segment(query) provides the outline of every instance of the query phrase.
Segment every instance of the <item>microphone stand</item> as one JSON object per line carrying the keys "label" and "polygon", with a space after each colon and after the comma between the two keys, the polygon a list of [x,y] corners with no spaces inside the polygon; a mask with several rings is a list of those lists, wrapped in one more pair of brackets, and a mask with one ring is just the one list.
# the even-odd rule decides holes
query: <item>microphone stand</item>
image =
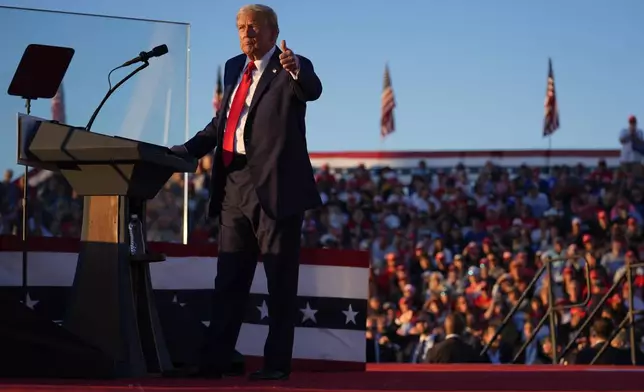
{"label": "microphone stand", "polygon": [[[110,89],[102,100],[97,108],[93,113],[86,127],[86,131],[90,131],[93,124],[98,114],[106,102],[113,93],[122,85],[139,72],[148,67],[149,65],[148,61],[144,61],[142,65],[138,67],[133,71],[131,72],[119,82]],[[115,70],[123,67],[121,65],[113,70]]]}
{"label": "microphone stand", "polygon": [[[22,198],[21,202],[22,210],[22,231],[21,235],[22,243],[22,274],[21,278],[22,282],[22,288],[23,304],[28,307],[28,230],[28,176],[29,166],[25,165],[24,168]],[[31,115],[31,98],[24,98],[25,102],[26,114]]]}

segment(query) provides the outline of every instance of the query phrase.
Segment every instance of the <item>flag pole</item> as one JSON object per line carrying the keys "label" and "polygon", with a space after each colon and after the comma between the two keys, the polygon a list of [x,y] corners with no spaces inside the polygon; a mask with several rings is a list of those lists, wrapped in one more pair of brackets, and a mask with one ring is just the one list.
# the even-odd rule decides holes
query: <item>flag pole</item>
{"label": "flag pole", "polygon": [[552,134],[548,136],[547,158],[547,162],[546,162],[548,169],[548,174],[551,175],[552,173],[551,161],[552,143]]}

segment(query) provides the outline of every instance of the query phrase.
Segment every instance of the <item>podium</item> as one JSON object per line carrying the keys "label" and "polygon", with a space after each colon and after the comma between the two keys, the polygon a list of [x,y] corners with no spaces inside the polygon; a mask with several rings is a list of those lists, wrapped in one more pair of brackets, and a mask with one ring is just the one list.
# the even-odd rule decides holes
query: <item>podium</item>
{"label": "podium", "polygon": [[19,115],[18,138],[18,162],[34,167],[60,172],[78,194],[84,197],[82,232],[76,272],[63,326],[78,338],[101,351],[113,361],[113,369],[104,377],[137,377],[170,369],[172,365],[160,325],[150,278],[149,263],[165,261],[165,255],[151,254],[130,255],[128,225],[131,215],[135,214],[140,217],[145,239],[146,201],[154,197],[175,172],[196,172],[197,161],[176,155],[166,147],[124,138],[104,135],[25,115]]}

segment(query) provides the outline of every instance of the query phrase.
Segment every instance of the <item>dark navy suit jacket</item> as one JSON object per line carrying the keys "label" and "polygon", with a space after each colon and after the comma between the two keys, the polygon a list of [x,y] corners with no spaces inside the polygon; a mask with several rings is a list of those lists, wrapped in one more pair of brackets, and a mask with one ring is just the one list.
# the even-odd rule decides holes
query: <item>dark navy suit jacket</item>
{"label": "dark navy suit jacket", "polygon": [[[321,206],[320,194],[317,189],[307,147],[305,119],[307,102],[317,100],[322,92],[322,86],[311,62],[304,57],[298,55],[299,71],[296,81],[279,63],[280,51],[277,47],[256,87],[244,130],[244,140],[248,165],[259,201],[265,213],[273,219],[285,218]],[[242,54],[228,60],[225,65],[224,80],[225,86],[221,109],[207,126],[184,144],[189,154],[199,159],[223,143],[223,136],[226,125],[226,113],[232,95],[246,62],[246,55]],[[209,216],[214,217],[220,212],[225,180],[221,148],[217,148],[215,152],[212,174]]]}

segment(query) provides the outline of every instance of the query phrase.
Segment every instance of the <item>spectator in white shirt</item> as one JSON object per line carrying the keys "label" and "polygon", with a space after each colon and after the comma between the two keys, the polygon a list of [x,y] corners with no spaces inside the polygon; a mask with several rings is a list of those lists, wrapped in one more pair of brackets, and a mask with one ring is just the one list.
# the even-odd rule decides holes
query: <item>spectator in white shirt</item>
{"label": "spectator in white shirt", "polygon": [[619,140],[622,145],[621,154],[621,162],[626,164],[640,162],[642,159],[642,155],[633,149],[633,140],[636,139],[642,140],[644,137],[642,130],[637,127],[637,120],[635,116],[629,116],[629,126],[621,131]]}
{"label": "spectator in white shirt", "polygon": [[430,212],[430,204],[434,204],[434,210],[440,209],[440,203],[434,196],[430,194],[428,188],[422,187],[419,192],[413,194],[410,200],[410,205],[420,212]]}
{"label": "spectator in white shirt", "polygon": [[528,195],[525,196],[523,200],[524,204],[530,207],[532,212],[533,216],[537,218],[541,218],[546,211],[550,208],[550,204],[547,195],[543,193],[540,193],[538,187],[534,186],[529,189]]}
{"label": "spectator in white shirt", "polygon": [[[625,254],[624,249],[625,245],[620,239],[614,239],[611,244],[611,250],[602,256],[600,263],[609,273],[609,274],[614,275],[625,263]],[[628,256],[632,256],[632,253]]]}

